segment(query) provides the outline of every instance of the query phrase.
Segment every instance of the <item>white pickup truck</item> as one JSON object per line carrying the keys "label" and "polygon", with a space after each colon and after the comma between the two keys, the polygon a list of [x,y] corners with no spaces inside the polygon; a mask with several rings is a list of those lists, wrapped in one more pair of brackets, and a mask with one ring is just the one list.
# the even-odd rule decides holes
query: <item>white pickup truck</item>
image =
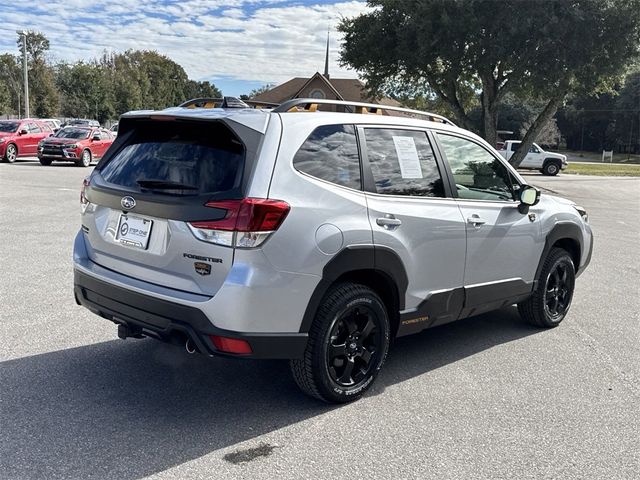
{"label": "white pickup truck", "polygon": [[[533,143],[527,155],[518,168],[523,169],[532,169],[541,171],[543,174],[553,176],[558,174],[561,169],[565,169],[568,165],[566,155],[545,151],[535,143]],[[505,142],[498,151],[508,161],[519,147],[521,142],[510,140]]]}

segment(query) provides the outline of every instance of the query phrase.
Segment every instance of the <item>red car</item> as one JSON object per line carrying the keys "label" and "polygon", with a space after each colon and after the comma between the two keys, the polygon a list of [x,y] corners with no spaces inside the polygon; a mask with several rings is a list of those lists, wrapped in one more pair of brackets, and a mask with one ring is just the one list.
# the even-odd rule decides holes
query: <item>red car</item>
{"label": "red car", "polygon": [[11,163],[15,162],[18,157],[33,156],[37,154],[38,145],[41,140],[51,135],[53,131],[48,125],[40,120],[34,119],[24,119],[20,120],[0,120],[0,160]]}
{"label": "red car", "polygon": [[53,161],[73,161],[78,166],[88,167],[94,159],[100,159],[115,140],[114,136],[106,129],[91,127],[80,127],[70,126],[61,129],[54,135],[41,141],[38,147],[38,157],[41,164],[46,166],[50,165]]}

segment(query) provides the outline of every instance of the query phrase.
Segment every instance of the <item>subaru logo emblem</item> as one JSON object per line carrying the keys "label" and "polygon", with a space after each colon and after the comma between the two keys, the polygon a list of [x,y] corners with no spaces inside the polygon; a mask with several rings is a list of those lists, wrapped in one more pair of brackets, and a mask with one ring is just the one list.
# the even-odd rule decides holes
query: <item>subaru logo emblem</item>
{"label": "subaru logo emblem", "polygon": [[134,198],[130,196],[126,196],[121,199],[121,206],[125,209],[129,210],[133,209],[136,205],[136,202]]}

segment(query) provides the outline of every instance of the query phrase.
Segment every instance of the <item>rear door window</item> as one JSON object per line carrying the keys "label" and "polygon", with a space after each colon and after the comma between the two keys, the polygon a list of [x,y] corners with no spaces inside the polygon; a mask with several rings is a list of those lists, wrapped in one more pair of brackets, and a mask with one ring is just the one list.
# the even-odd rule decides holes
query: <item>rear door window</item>
{"label": "rear door window", "polygon": [[442,178],[430,143],[425,132],[421,131],[379,128],[365,128],[365,135],[367,150],[367,156],[374,180],[377,193],[391,195],[396,195],[430,197],[445,197]]}
{"label": "rear door window", "polygon": [[130,138],[100,170],[103,179],[109,183],[133,189],[155,191],[176,195],[190,195],[211,194],[229,191],[239,186],[244,166],[245,149],[242,143],[229,128],[220,122],[160,121],[141,121],[136,123]]}

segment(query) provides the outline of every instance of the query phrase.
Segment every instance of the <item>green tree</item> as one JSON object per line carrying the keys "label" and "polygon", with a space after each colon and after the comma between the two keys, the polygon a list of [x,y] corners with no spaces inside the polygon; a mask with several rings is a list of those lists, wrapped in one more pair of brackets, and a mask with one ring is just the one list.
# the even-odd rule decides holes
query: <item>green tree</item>
{"label": "green tree", "polygon": [[72,117],[78,117],[96,119],[102,123],[114,117],[115,113],[113,106],[110,79],[103,66],[96,62],[88,64],[80,62],[73,65],[59,64],[57,70],[57,86],[63,97],[61,112],[63,116]]}
{"label": "green tree", "polygon": [[268,83],[262,86],[251,90],[247,97],[247,99],[251,99],[274,88],[275,84]]}
{"label": "green tree", "polygon": [[519,165],[537,134],[552,117],[569,91],[593,91],[605,89],[621,74],[626,64],[638,54],[638,36],[640,32],[640,0],[575,0],[569,1],[535,0],[507,0],[500,2],[489,0],[370,0],[371,11],[351,19],[344,19],[339,27],[345,39],[341,56],[342,63],[359,71],[374,92],[420,92],[436,95],[447,104],[463,127],[473,128],[474,123],[468,111],[469,98],[476,96],[481,107],[481,133],[490,144],[495,142],[499,107],[508,92],[541,101],[544,105],[525,136],[519,150],[512,158],[514,165]]}
{"label": "green tree", "polygon": [[[27,58],[29,81],[29,102],[34,115],[40,117],[49,117],[55,115],[58,109],[59,103],[59,98],[55,83],[55,77],[53,68],[49,65],[46,54],[49,49],[49,41],[43,33],[35,32],[27,32],[26,41]],[[17,45],[20,51],[22,51],[24,40],[24,36],[18,34]]]}
{"label": "green tree", "polygon": [[4,99],[0,104],[0,114],[19,114],[22,104],[22,91],[23,87],[22,80],[22,72],[20,66],[17,61],[15,56],[10,54],[0,54],[0,88],[4,93]]}
{"label": "green tree", "polygon": [[197,82],[199,81],[189,80],[185,86],[184,101],[191,99],[198,98],[218,98],[222,97],[222,92],[214,85],[207,81]]}

